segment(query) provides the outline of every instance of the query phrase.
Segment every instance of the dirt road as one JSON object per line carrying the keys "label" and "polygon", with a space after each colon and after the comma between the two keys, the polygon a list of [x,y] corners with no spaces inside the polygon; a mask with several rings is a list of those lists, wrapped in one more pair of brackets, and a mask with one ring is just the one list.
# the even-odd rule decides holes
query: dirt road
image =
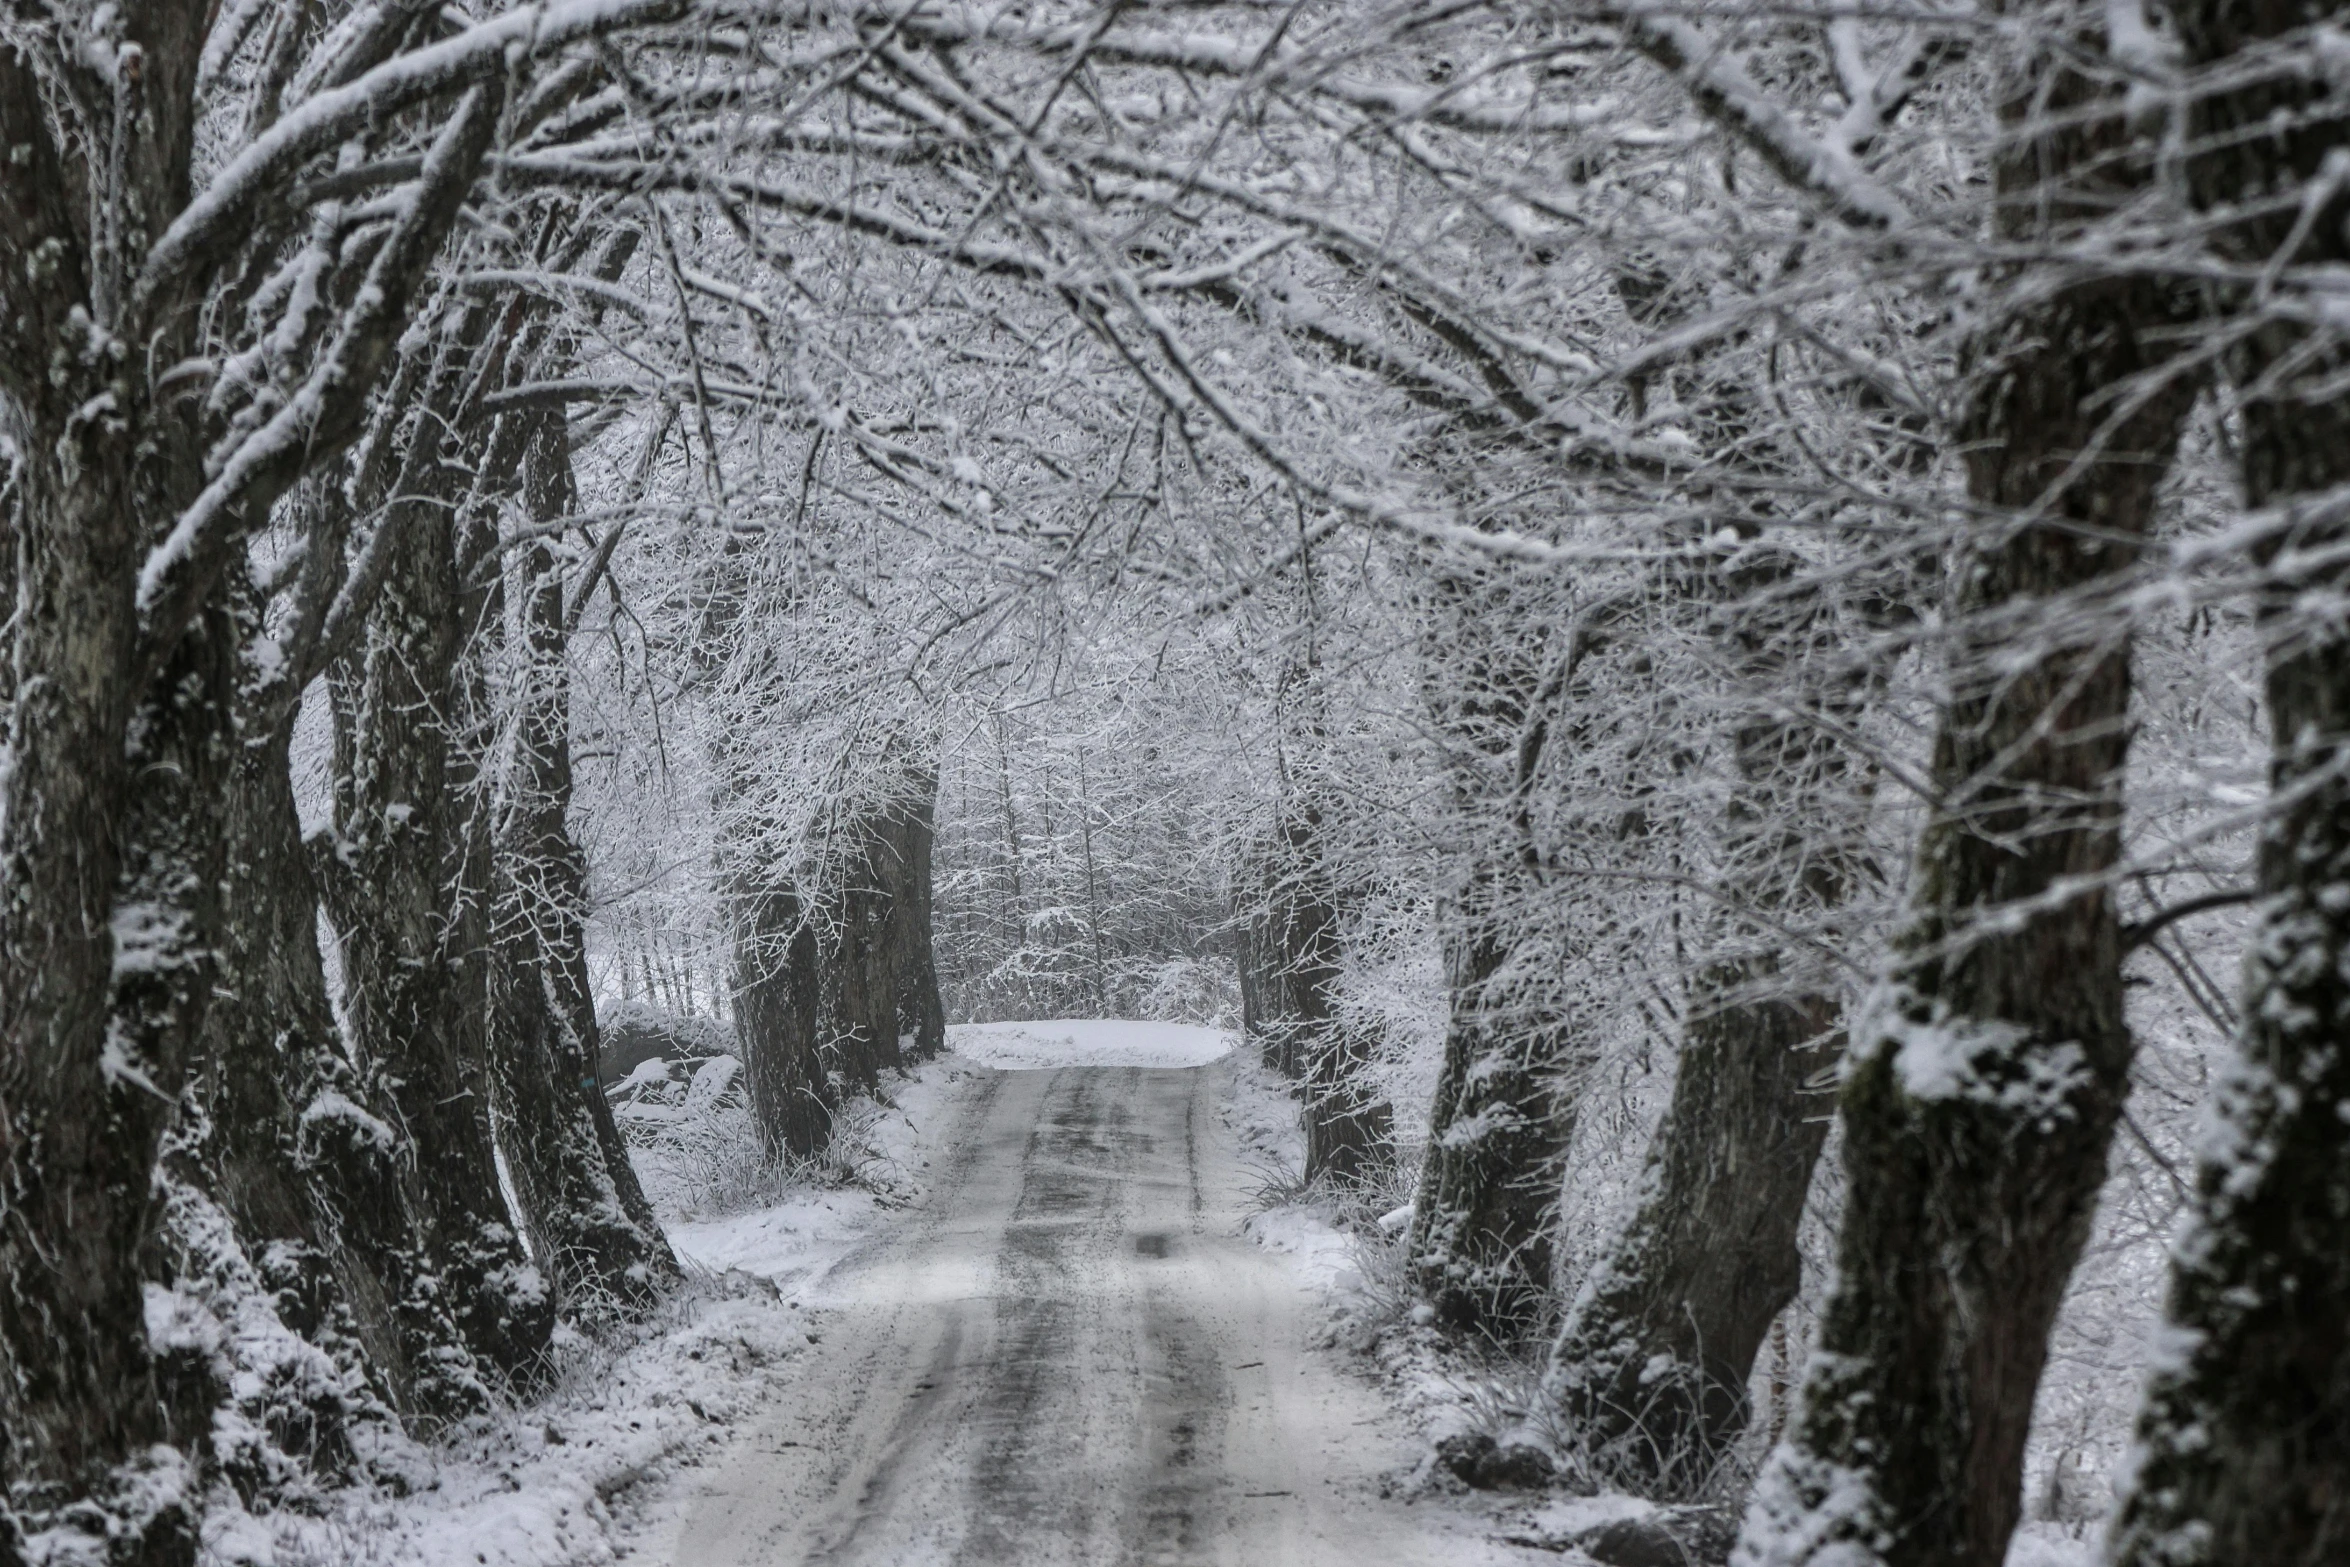
{"label": "dirt road", "polygon": [[834,1271],[808,1312],[818,1341],[753,1437],[644,1543],[648,1559],[689,1567],[978,1564],[1243,1564],[1252,1567],[1543,1560],[1494,1543],[1461,1516],[1378,1497],[1377,1482],[1412,1456],[1373,1394],[1308,1347],[1315,1307],[1288,1264],[1238,1233],[1252,1181],[1215,1112],[1220,1069],[1085,1068],[982,1073],[962,1099],[928,1203]]}

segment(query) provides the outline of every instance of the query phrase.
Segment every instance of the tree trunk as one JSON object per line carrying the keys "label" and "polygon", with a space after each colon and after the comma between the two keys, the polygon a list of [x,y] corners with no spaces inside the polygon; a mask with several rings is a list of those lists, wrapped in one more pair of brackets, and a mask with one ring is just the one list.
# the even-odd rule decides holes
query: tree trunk
{"label": "tree trunk", "polygon": [[1304,1086],[1305,1177],[1309,1182],[1325,1176],[1342,1185],[1362,1184],[1386,1172],[1395,1162],[1393,1110],[1386,1101],[1376,1098],[1365,1088],[1365,1071],[1372,1059],[1374,1042],[1361,1028],[1337,1023],[1317,1032],[1309,1048]]}
{"label": "tree trunk", "polygon": [[150,1350],[140,1264],[159,1216],[153,1168],[212,988],[222,846],[215,803],[223,783],[233,636],[218,616],[207,616],[182,639],[151,694],[134,704],[129,561],[120,558],[131,502],[118,523],[80,512],[90,496],[47,490],[40,456],[26,452],[18,528],[25,563],[15,636],[18,667],[35,675],[17,689],[6,789],[6,932],[0,939],[0,993],[6,1004],[4,1224],[0,1224],[0,1339],[7,1355],[0,1399],[9,1516],[0,1526],[0,1551],[20,1524],[78,1532],[96,1503],[115,1563],[183,1563],[193,1558],[198,1455],[218,1392],[200,1361]]}
{"label": "tree trunk", "polygon": [[1286,814],[1245,862],[1251,904],[1241,925],[1239,975],[1242,994],[1244,1037],[1257,1047],[1263,1066],[1288,1078],[1302,1081],[1306,1072],[1306,1036],[1315,1027],[1321,1006],[1315,990],[1319,967],[1314,954],[1333,914],[1300,893],[1297,868],[1292,862],[1295,829]]}
{"label": "tree trunk", "polygon": [[[1575,1301],[1551,1355],[1546,1392],[1614,1484],[1660,1496],[1696,1496],[1745,1431],[1750,1412],[1746,1385],[1771,1324],[1797,1294],[1802,1269],[1796,1239],[1812,1174],[1825,1140],[1827,1101],[1819,1082],[1838,1056],[1840,1009],[1826,997],[1711,1002],[1694,998],[1669,1109],[1649,1152],[1639,1206]],[[1706,976],[1717,996],[1748,993],[1766,974],[1749,968]]]}
{"label": "tree trunk", "polygon": [[1508,939],[1492,908],[1490,885],[1467,888],[1454,909],[1445,937],[1446,979],[1450,1008],[1425,1160],[1405,1254],[1415,1287],[1448,1330],[1509,1342],[1537,1329],[1550,1311],[1554,1288],[1552,1234],[1564,1158],[1573,1135],[1574,1109],[1559,1079],[1571,1059],[1563,1027],[1507,1012],[1489,998],[1510,957]]}
{"label": "tree trunk", "polygon": [[1242,1008],[1242,1038],[1256,1047],[1263,1067],[1294,1079],[1297,1075],[1287,1053],[1287,1029],[1281,1020],[1292,1013],[1283,986],[1283,975],[1264,900],[1270,899],[1269,877],[1248,871],[1261,871],[1262,862],[1254,858],[1244,861],[1244,880],[1259,883],[1246,893],[1257,905],[1238,926],[1235,954]]}
{"label": "tree trunk", "polygon": [[[2273,794],[2283,803],[2262,831],[2257,925],[2248,939],[2240,1052],[2215,1089],[2216,1133],[2205,1140],[2187,1236],[2175,1251],[2168,1312],[2176,1351],[2158,1363],[2139,1422],[2142,1459],[2112,1535],[2111,1560],[2129,1567],[2230,1563],[2309,1567],[2350,1558],[2350,1125],[2350,738],[2350,639],[2333,611],[2349,583],[2340,493],[2350,481],[2350,352],[2280,311],[2241,338],[2225,368],[2240,390],[2244,498],[2279,518],[2258,542]],[[2227,259],[2247,271],[2350,264],[2349,211],[2335,167],[2350,146],[2339,79],[2310,67],[2319,45],[2303,28],[2339,27],[2343,6],[2191,0],[2172,9],[2191,64],[2233,79],[2190,100],[2187,176],[2194,201],[2223,220],[2215,236]],[[2237,205],[2250,192],[2274,193],[2245,216]],[[2237,297],[2223,303],[2246,314],[2264,302]]]}
{"label": "tree trunk", "polygon": [[[517,745],[496,841],[497,891],[491,958],[491,1077],[510,1179],[538,1261],[553,1277],[565,1316],[596,1324],[639,1313],[680,1277],[678,1266],[637,1178],[596,1075],[601,1046],[587,976],[584,935],[586,865],[566,825],[572,790],[569,690],[563,576],[543,535],[526,549],[519,566],[523,631]],[[566,423],[558,412],[535,419],[523,475],[528,515],[542,527],[560,526],[576,509]]]}
{"label": "tree trunk", "polygon": [[863,811],[845,829],[851,844],[836,897],[837,918],[821,943],[820,1051],[852,1088],[869,1092],[878,1086],[882,1072],[901,1069],[894,950],[895,920],[891,884],[897,877],[894,810],[884,809]]}
{"label": "tree trunk", "polygon": [[1363,1076],[1375,1042],[1364,1030],[1341,1020],[1339,1004],[1344,914],[1323,835],[1324,816],[1310,784],[1292,780],[1257,862],[1262,898],[1244,927],[1244,1028],[1256,1039],[1267,1066],[1299,1081],[1305,1144],[1304,1179],[1359,1183],[1390,1167],[1394,1154],[1392,1108],[1367,1090]]}
{"label": "tree trunk", "polygon": [[[2177,302],[2159,286],[2128,277],[2069,284],[1994,324],[1974,348],[1975,393],[1964,424],[1970,497],[1991,517],[1957,567],[1947,708],[1937,730],[1912,916],[1888,982],[1855,1032],[1842,1100],[1846,1197],[1832,1296],[1792,1430],[1759,1479],[1736,1560],[1746,1565],[1899,1561],[1906,1567],[1999,1567],[2020,1512],[2023,1446],[2052,1321],[2089,1227],[2131,1055],[2122,1016],[2121,935],[2104,879],[2119,855],[2129,676],[2124,631],[2067,603],[2133,561],[2195,388],[2165,372]],[[2005,239],[2058,241],[2113,190],[2072,197],[2050,179],[2128,177],[2118,113],[2096,113],[2102,92],[2049,53],[2008,78],[2000,107],[2005,139],[1996,170]]]}
{"label": "tree trunk", "polygon": [[1447,570],[1432,585],[1428,641],[1446,683],[1431,688],[1430,701],[1446,739],[1457,822],[1465,837],[1458,880],[1440,919],[1449,1012],[1425,1158],[1407,1243],[1407,1267],[1414,1286],[1448,1330],[1508,1342],[1535,1331],[1551,1313],[1554,1293],[1552,1235],[1563,1162],[1575,1131],[1574,1082],[1592,1055],[1541,1002],[1522,999],[1527,979],[1511,963],[1519,935],[1543,915],[1538,854],[1519,815],[1547,739],[1548,719],[1541,697],[1540,648],[1494,643],[1494,626],[1511,622],[1501,595],[1485,578]]}
{"label": "tree trunk", "polygon": [[938,777],[935,766],[918,772],[912,797],[898,806],[879,861],[889,908],[887,945],[894,982],[896,1022],[909,1061],[918,1062],[937,1056],[945,1047],[945,1015],[937,977],[933,931],[933,856]]}
{"label": "tree trunk", "polygon": [[[300,835],[288,764],[293,692],[247,665],[238,694],[238,735],[218,809],[226,838],[216,996],[225,1003],[208,1008],[191,1075],[180,1178],[218,1203],[281,1321],[333,1360],[341,1384],[292,1389],[310,1401],[298,1410],[275,1402],[249,1412],[288,1450],[331,1476],[356,1460],[344,1432],[351,1421],[396,1411],[419,1412],[416,1366],[466,1354],[454,1325],[428,1296],[411,1296],[405,1284],[414,1264],[413,1226],[397,1181],[390,1127],[358,1106],[368,1097],[341,1057],[318,948],[316,896]],[[176,1238],[192,1269],[220,1242],[192,1232]],[[247,605],[245,635],[258,634],[257,609]]]}
{"label": "tree trunk", "polygon": [[[0,1267],[0,1484],[0,1555],[11,1554],[17,1527],[105,1528],[111,1563],[184,1563],[193,1557],[197,1479],[190,1462],[207,1433],[210,1391],[160,1382],[146,1332],[141,1263],[159,1215],[153,1169],[211,993],[222,847],[214,802],[223,780],[233,635],[213,616],[188,630],[148,690],[139,689],[134,589],[144,548],[141,520],[171,516],[165,457],[141,446],[147,416],[122,383],[99,387],[60,368],[23,402],[5,392],[25,422],[14,433],[16,490],[6,545],[15,558],[16,595],[7,635],[15,675],[0,825]],[[0,58],[0,101],[22,92],[28,101],[0,107],[0,129],[38,104],[12,59]],[[103,391],[107,418],[75,417],[71,409]]]}
{"label": "tree trunk", "polygon": [[[944,1008],[939,996],[931,934],[931,849],[937,775],[933,769],[910,775],[911,793],[860,810],[841,830],[848,840],[839,887],[828,889],[836,917],[810,937],[809,955],[786,960],[812,964],[813,1015],[797,1026],[807,1032],[827,1075],[847,1089],[872,1092],[883,1074],[937,1053],[944,1045]],[[800,908],[805,889],[795,889],[793,907]]]}
{"label": "tree trunk", "polygon": [[[1671,1102],[1648,1150],[1640,1204],[1573,1302],[1546,1371],[1546,1393],[1613,1483],[1663,1496],[1698,1496],[1748,1427],[1748,1383],[1764,1340],[1801,1285],[1797,1236],[1831,1108],[1824,1087],[1842,1055],[1842,1006],[1821,975],[1789,973],[1786,932],[1840,904],[1859,867],[1859,824],[1848,795],[1852,758],[1833,735],[1850,731],[1860,702],[1841,678],[1830,690],[1799,693],[1814,718],[1754,713],[1732,738],[1738,782],[1723,825],[1726,936],[1741,946],[1700,973],[1691,989]],[[1743,682],[1776,693],[1833,647],[1840,626],[1815,595],[1794,588],[1795,561],[1764,544],[1741,544],[1738,565],[1710,585],[1735,596],[1733,653]]]}
{"label": "tree trunk", "polygon": [[[335,673],[335,842],[319,864],[340,950],[357,1053],[380,1072],[397,1122],[410,1138],[411,1162],[402,1172],[413,1210],[424,1222],[428,1275],[479,1359],[509,1380],[526,1383],[538,1376],[554,1321],[553,1297],[511,1228],[493,1152],[487,1046],[490,999],[483,835],[469,818],[481,803],[460,793],[466,734],[459,687],[468,638],[452,511],[419,473],[404,493],[428,497],[399,505],[378,524],[400,530],[362,651]],[[414,438],[430,448],[438,427],[427,423]]]}
{"label": "tree trunk", "polygon": [[836,1094],[818,1050],[815,1024],[823,1001],[818,940],[802,919],[798,895],[787,885],[757,885],[753,868],[740,872],[729,905],[735,961],[734,992],[735,1027],[754,1117],[769,1158],[804,1159],[821,1152],[829,1139]]}
{"label": "tree trunk", "polygon": [[[263,468],[197,538],[174,533],[209,480],[200,398],[157,406],[156,376],[199,353],[198,340],[236,307],[228,293],[205,295],[215,266],[239,270],[235,244],[147,297],[137,284],[150,242],[186,210],[198,131],[197,64],[212,16],[202,4],[126,6],[102,21],[99,49],[46,53],[14,37],[0,57],[0,388],[12,474],[9,757],[0,797],[0,1252],[1,1557],[23,1555],[22,1530],[47,1530],[42,1559],[161,1565],[193,1558],[196,1471],[174,1444],[205,1451],[216,1390],[188,1345],[151,1352],[142,1277],[159,1211],[158,1154],[209,1007],[216,968],[237,637],[211,584],[242,565],[243,529],[266,514],[295,468],[338,452],[485,147],[496,112],[486,91],[469,96],[458,137],[438,140],[437,184],[407,206],[369,279],[374,322],[356,322],[340,379],[324,392],[299,457]],[[112,103],[105,152],[93,155],[91,106]]]}

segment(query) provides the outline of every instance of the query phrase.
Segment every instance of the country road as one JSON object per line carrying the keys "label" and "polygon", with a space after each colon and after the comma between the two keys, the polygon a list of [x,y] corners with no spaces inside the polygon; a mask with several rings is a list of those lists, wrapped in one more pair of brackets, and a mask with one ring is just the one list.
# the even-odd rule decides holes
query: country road
{"label": "country road", "polygon": [[1543,1560],[1492,1541],[1458,1514],[1380,1497],[1378,1481],[1412,1462],[1413,1449],[1375,1394],[1307,1344],[1316,1324],[1314,1300],[1289,1263],[1240,1234],[1253,1181],[1217,1112],[1219,1068],[1090,1067],[976,1073],[938,1146],[929,1201],[837,1267],[809,1303],[815,1344],[730,1462],[706,1471],[633,1559],[692,1567],[1005,1565],[1227,1563],[1261,1567]]}

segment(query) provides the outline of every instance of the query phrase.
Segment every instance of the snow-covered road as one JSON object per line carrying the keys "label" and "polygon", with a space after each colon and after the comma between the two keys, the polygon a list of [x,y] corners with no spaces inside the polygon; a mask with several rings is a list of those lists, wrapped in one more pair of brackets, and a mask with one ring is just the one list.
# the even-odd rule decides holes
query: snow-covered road
{"label": "snow-covered road", "polygon": [[808,1299],[813,1346],[729,1462],[689,1476],[685,1495],[638,1543],[633,1559],[685,1567],[978,1564],[1238,1563],[1254,1567],[1527,1561],[1541,1556],[1497,1544],[1455,1513],[1381,1497],[1381,1484],[1415,1456],[1379,1397],[1307,1345],[1317,1323],[1316,1301],[1291,1261],[1240,1234],[1254,1180],[1217,1111],[1221,1070],[1091,1066],[971,1073],[935,1138],[929,1200],[841,1264]]}

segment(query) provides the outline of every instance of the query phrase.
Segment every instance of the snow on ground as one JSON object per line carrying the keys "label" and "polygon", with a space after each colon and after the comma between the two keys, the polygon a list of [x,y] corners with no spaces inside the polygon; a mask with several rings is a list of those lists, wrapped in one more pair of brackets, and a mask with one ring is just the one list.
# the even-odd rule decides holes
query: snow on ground
{"label": "snow on ground", "polygon": [[[1423,1321],[1413,1319],[1402,1273],[1403,1234],[1409,1223],[1408,1188],[1361,1195],[1342,1203],[1306,1190],[1300,1178],[1305,1147],[1296,1102],[1286,1082],[1242,1053],[1229,1060],[1224,1117],[1262,1176],[1264,1206],[1243,1226],[1261,1247],[1291,1256],[1302,1281],[1320,1293],[1327,1323],[1320,1346],[1345,1355],[1356,1373],[1374,1384],[1426,1444],[1418,1468],[1394,1479],[1401,1495],[1476,1519],[1487,1538],[1524,1546],[1573,1564],[1595,1562],[1574,1544],[1612,1526],[1658,1514],[1656,1503],[1619,1493],[1572,1495],[1467,1489],[1436,1461],[1435,1442],[1455,1433],[1481,1429],[1505,1442],[1543,1442],[1517,1409],[1530,1389],[1531,1373],[1504,1363],[1478,1370],[1464,1368]],[[2030,1567],[2070,1567],[2054,1560]]]}
{"label": "snow on ground", "polygon": [[[414,1451],[409,1495],[342,1494],[319,1516],[249,1516],[224,1499],[207,1522],[206,1567],[468,1567],[594,1567],[622,1559],[632,1531],[660,1512],[682,1472],[732,1455],[792,1388],[811,1344],[823,1337],[808,1303],[829,1271],[924,1192],[941,1137],[966,1092],[991,1069],[1032,1070],[1071,1065],[1215,1066],[1221,1115],[1260,1191],[1261,1207],[1242,1228],[1263,1249],[1286,1258],[1327,1309],[1320,1346],[1341,1352],[1425,1434],[1441,1434],[1474,1417],[1473,1399],[1428,1356],[1400,1310],[1393,1223],[1372,1223],[1360,1201],[1344,1209],[1301,1188],[1302,1136],[1290,1087],[1234,1046],[1231,1032],[1167,1023],[1062,1020],[955,1026],[947,1053],[845,1113],[838,1155],[800,1172],[757,1174],[739,1102],[687,1101],[683,1083],[628,1110],[663,1133],[638,1153],[640,1167],[689,1276],[689,1284],[630,1343],[607,1347],[571,1340],[554,1391],[527,1407],[472,1422]],[[1465,1492],[1430,1461],[1394,1483],[1489,1540],[1538,1541],[1553,1552],[1579,1531],[1647,1507],[1624,1498],[1561,1500]],[[2031,1567],[2058,1567],[2065,1555],[2051,1549]]]}
{"label": "snow on ground", "polygon": [[[1410,1218],[1408,1206],[1373,1215],[1385,1199],[1355,1204],[1351,1217],[1301,1188],[1304,1143],[1296,1102],[1284,1080],[1259,1065],[1248,1052],[1236,1052],[1222,1064],[1229,1081],[1222,1113],[1261,1179],[1265,1204],[1243,1227],[1262,1247],[1293,1257],[1301,1279],[1319,1292],[1330,1324],[1323,1345],[1346,1352],[1359,1373],[1373,1380],[1430,1444],[1431,1460],[1398,1482],[1405,1493],[1483,1516],[1492,1537],[1529,1545],[1571,1565],[1599,1561],[1571,1544],[1610,1526],[1659,1515],[1657,1503],[1618,1492],[1583,1495],[1466,1491],[1433,1462],[1433,1441],[1455,1432],[1484,1427],[1503,1439],[1540,1441],[1540,1434],[1514,1418],[1513,1406],[1530,1390],[1531,1372],[1500,1365],[1485,1373],[1465,1372],[1443,1352],[1433,1331],[1406,1318],[1400,1273],[1402,1232]],[[2093,1567],[2096,1542],[2061,1524],[2028,1519],[2012,1540],[2005,1567]]]}
{"label": "snow on ground", "polygon": [[1244,1054],[1231,1058],[1223,1114],[1259,1179],[1262,1209],[1246,1220],[1243,1229],[1262,1247],[1294,1257],[1303,1280],[1325,1296],[1325,1303],[1337,1316],[1359,1313],[1367,1303],[1362,1249],[1357,1239],[1339,1227],[1334,1209],[1327,1202],[1301,1201],[1304,1140],[1297,1102],[1284,1081]]}
{"label": "snow on ground", "polygon": [[948,1029],[949,1049],[972,1063],[998,1069],[1045,1069],[1074,1066],[1197,1067],[1215,1061],[1233,1050],[1232,1031],[1177,1023],[1097,1019],[1074,1019],[955,1025]]}
{"label": "snow on ground", "polygon": [[[844,1156],[818,1175],[832,1184],[759,1183],[744,1173],[757,1154],[741,1142],[749,1123],[717,1112],[708,1141],[636,1151],[640,1170],[689,1276],[687,1285],[629,1343],[604,1347],[570,1336],[552,1392],[528,1406],[472,1421],[404,1455],[414,1488],[405,1496],[343,1492],[318,1516],[248,1514],[226,1495],[215,1500],[206,1522],[205,1567],[590,1567],[615,1561],[640,1502],[668,1473],[724,1453],[767,1401],[782,1396],[812,1338],[801,1316],[802,1297],[876,1225],[920,1195],[934,1133],[975,1069],[950,1055],[891,1083],[881,1101],[844,1110]],[[678,1107],[647,1105],[640,1119],[671,1122]],[[738,1211],[720,1211],[756,1192],[769,1199]],[[711,1166],[732,1160],[733,1181],[715,1179]]]}
{"label": "snow on ground", "polygon": [[2045,1520],[2026,1520],[2012,1538],[2005,1559],[2006,1567],[2095,1567],[2102,1559],[2098,1529],[2086,1528],[2077,1533],[2066,1524]]}
{"label": "snow on ground", "polygon": [[475,1420],[401,1455],[413,1487],[406,1496],[341,1492],[317,1516],[249,1514],[224,1494],[206,1519],[206,1567],[591,1567],[616,1560],[640,1502],[666,1474],[724,1453],[765,1402],[785,1394],[810,1335],[799,1317],[804,1297],[875,1228],[922,1195],[936,1137],[978,1069],[1097,1064],[1196,1066],[1229,1052],[1230,1033],[1178,1024],[1075,1020],[954,1027],[949,1054],[891,1082],[878,1100],[843,1110],[841,1148],[828,1164],[788,1177],[760,1171],[739,1096],[720,1109],[686,1098],[707,1068],[640,1068],[639,1090],[672,1083],[669,1102],[647,1095],[621,1107],[624,1118],[671,1134],[633,1153],[690,1281],[630,1343],[609,1347],[570,1337],[551,1393],[526,1407]]}
{"label": "snow on ground", "polygon": [[839,1160],[854,1177],[854,1185],[785,1187],[777,1200],[744,1210],[712,1214],[690,1201],[664,1205],[662,1216],[674,1249],[689,1267],[715,1276],[735,1272],[768,1282],[785,1299],[800,1297],[861,1242],[876,1221],[920,1196],[929,1166],[929,1138],[948,1116],[955,1095],[974,1072],[968,1062],[952,1054],[919,1067],[884,1090],[883,1100],[842,1112]]}
{"label": "snow on ground", "polygon": [[322,1517],[247,1515],[225,1499],[216,1500],[206,1523],[206,1561],[270,1567],[325,1567],[332,1562],[394,1567],[486,1564],[490,1567],[565,1567],[614,1561],[617,1527],[636,1488],[665,1467],[723,1449],[729,1428],[744,1419],[809,1341],[771,1294],[705,1279],[670,1303],[642,1342],[619,1355],[576,1344],[554,1392],[538,1404],[467,1424],[417,1451],[420,1487],[404,1497],[345,1495]]}

